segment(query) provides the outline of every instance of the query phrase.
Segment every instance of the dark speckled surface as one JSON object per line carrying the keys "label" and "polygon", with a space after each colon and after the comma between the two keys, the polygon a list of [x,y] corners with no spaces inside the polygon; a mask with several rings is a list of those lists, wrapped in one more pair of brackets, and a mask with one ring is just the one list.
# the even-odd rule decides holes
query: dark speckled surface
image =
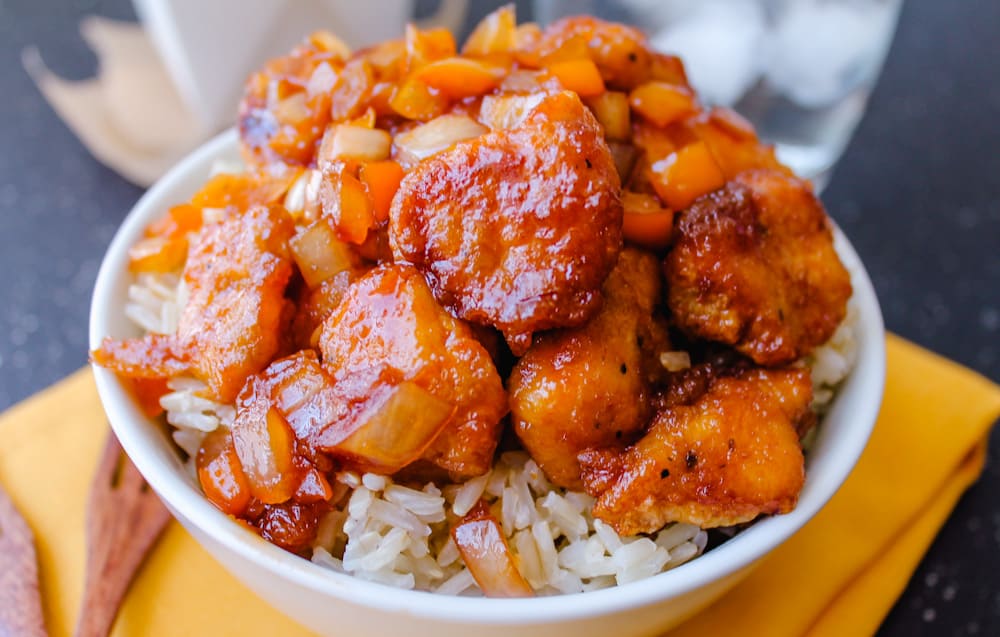
{"label": "dark speckled surface", "polygon": [[[997,379],[1000,375],[1000,130],[1000,3],[995,0],[907,0],[896,40],[868,112],[823,199],[856,246],[872,274],[890,329]],[[101,256],[117,225],[142,192],[93,160],[44,103],[21,68],[19,57],[24,46],[38,45],[48,65],[67,77],[85,77],[93,72],[94,58],[76,33],[79,19],[90,12],[123,19],[133,16],[128,0],[0,0],[0,217],[0,408],[16,402],[80,367],[86,360],[86,325],[90,291]],[[989,464],[982,480],[965,495],[881,630],[887,636],[1000,634],[1000,469],[994,435]]]}

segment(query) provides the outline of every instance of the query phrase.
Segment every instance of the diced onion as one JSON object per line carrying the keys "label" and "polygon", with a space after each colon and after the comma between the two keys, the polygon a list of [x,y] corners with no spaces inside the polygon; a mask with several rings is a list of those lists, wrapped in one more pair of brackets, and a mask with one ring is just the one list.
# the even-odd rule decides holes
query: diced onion
{"label": "diced onion", "polygon": [[265,504],[275,504],[287,501],[294,493],[298,480],[293,464],[294,436],[288,424],[275,408],[271,408],[267,388],[255,382],[253,392],[245,402],[242,397],[232,431],[233,443],[252,495]]}
{"label": "diced onion", "polygon": [[279,101],[273,108],[273,114],[279,122],[286,124],[299,124],[305,121],[310,115],[310,111],[307,104],[307,96],[305,92],[298,92]]}
{"label": "diced onion", "polygon": [[511,51],[515,46],[516,26],[516,16],[512,5],[506,5],[483,18],[470,35],[464,44],[462,50],[463,55],[478,56],[484,56]]}
{"label": "diced onion", "polygon": [[455,115],[444,115],[396,136],[394,141],[398,152],[397,160],[405,166],[413,166],[421,160],[444,150],[459,142],[478,137],[487,132],[486,128],[467,116]]}
{"label": "diced onion", "polygon": [[307,285],[312,289],[340,272],[355,266],[356,258],[350,247],[338,238],[328,222],[324,219],[319,219],[301,233],[291,239],[289,246],[293,257]]}
{"label": "diced onion", "polygon": [[499,523],[481,500],[479,504],[451,530],[452,537],[464,562],[480,588],[487,597],[509,598],[514,597],[534,597],[534,591],[517,569],[516,562],[504,537]]}
{"label": "diced onion", "polygon": [[668,351],[660,353],[660,363],[668,372],[677,372],[691,367],[691,362],[689,353],[684,351]]}
{"label": "diced onion", "polygon": [[482,102],[479,119],[485,125],[494,130],[515,128],[545,99],[545,95],[540,93],[528,95],[520,95],[486,96]]}
{"label": "diced onion", "polygon": [[390,388],[384,388],[358,420],[361,424],[343,440],[335,446],[335,452],[359,464],[362,468],[387,473],[394,473],[419,457],[447,423],[454,411],[454,406],[439,398],[412,382],[406,381]]}
{"label": "diced onion", "polygon": [[328,63],[324,61],[315,68],[306,86],[306,92],[309,97],[330,92],[336,82],[337,76],[333,69]]}
{"label": "diced onion", "polygon": [[392,139],[389,133],[385,130],[345,124],[331,126],[324,135],[320,148],[317,154],[317,165],[322,166],[336,160],[349,158],[365,161],[376,161],[388,158],[391,149]]}

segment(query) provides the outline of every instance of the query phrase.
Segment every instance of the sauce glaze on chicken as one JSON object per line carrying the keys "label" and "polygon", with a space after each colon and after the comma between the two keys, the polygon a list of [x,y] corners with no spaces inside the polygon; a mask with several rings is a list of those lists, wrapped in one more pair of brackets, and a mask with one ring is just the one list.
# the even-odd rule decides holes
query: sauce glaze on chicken
{"label": "sauce glaze on chicken", "polygon": [[[449,32],[408,27],[404,38],[352,53],[331,33],[317,32],[287,56],[270,62],[248,80],[237,124],[248,173],[214,176],[192,200],[171,209],[130,252],[134,272],[182,272],[187,297],[177,334],[106,341],[91,355],[96,362],[134,380],[144,402],[155,401],[170,376],[191,375],[206,383],[206,397],[236,404],[236,419],[207,436],[197,457],[199,478],[210,501],[292,552],[307,549],[322,515],[344,497],[331,476],[344,469],[382,472],[403,479],[461,480],[487,472],[507,428],[557,485],[588,491],[597,498],[593,513],[623,534],[652,532],[675,520],[707,527],[736,524],[794,508],[805,475],[800,437],[812,425],[810,372],[798,361],[829,338],[845,315],[851,280],[834,251],[830,222],[808,183],[795,179],[735,112],[700,106],[677,58],[653,51],[638,30],[585,17],[564,19],[545,29],[516,22],[506,7],[484,19],[460,51]],[[467,523],[495,529],[487,508]]]}

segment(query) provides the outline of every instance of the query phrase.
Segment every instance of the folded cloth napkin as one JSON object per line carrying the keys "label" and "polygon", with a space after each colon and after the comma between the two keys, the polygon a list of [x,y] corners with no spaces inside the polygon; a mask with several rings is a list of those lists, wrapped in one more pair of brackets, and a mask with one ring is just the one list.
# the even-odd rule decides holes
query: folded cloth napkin
{"label": "folded cloth napkin", "polygon": [[80,81],[67,81],[48,71],[37,49],[27,48],[22,55],[23,65],[51,106],[95,158],[136,185],[149,186],[164,173],[211,134],[184,103],[148,37],[138,24],[91,16],[81,21],[80,28],[83,37],[98,56],[98,74],[93,78]]}
{"label": "folded cloth napkin", "polygon": [[[741,585],[678,629],[670,637],[743,635],[746,625],[754,625],[754,634],[778,637],[860,635],[873,633],[905,586],[918,562],[962,493],[981,474],[989,428],[1000,413],[1000,388],[974,373],[891,335],[888,340],[888,374],[884,403],[869,446],[844,486],[813,521],[765,560]],[[36,534],[47,623],[52,636],[70,635],[81,596],[84,560],[84,514],[87,488],[108,431],[89,369],[81,371],[0,416],[0,480]],[[172,523],[129,592],[112,635],[306,635],[310,634],[263,603],[211,559],[178,524]],[[773,612],[778,599],[782,612]]]}

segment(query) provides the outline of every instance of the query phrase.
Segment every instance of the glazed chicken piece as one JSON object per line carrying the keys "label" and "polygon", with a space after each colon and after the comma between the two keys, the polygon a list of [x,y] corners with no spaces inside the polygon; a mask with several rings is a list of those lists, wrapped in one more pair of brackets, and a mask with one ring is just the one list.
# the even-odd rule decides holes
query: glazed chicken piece
{"label": "glazed chicken piece", "polygon": [[603,78],[612,88],[627,90],[649,80],[665,81],[681,85],[687,85],[685,72],[679,58],[658,53],[648,48],[646,36],[638,29],[621,24],[608,22],[589,16],[570,16],[554,22],[544,30],[537,45],[537,53],[543,58],[554,55],[562,59],[572,59],[576,57],[590,57],[595,62]]}
{"label": "glazed chicken piece", "polygon": [[620,251],[622,209],[618,199],[619,179],[600,126],[574,93],[561,92],[545,97],[513,128],[493,131],[424,160],[403,179],[390,211],[390,241],[397,261],[412,264],[425,275],[437,299],[462,319],[499,328],[516,356],[525,353],[536,330],[580,325],[597,311],[601,303],[600,288]]}
{"label": "glazed chicken piece", "polygon": [[623,453],[617,450],[590,450],[579,455],[586,491],[598,498],[592,510],[595,517],[612,525],[621,536],[654,531],[673,521],[695,524],[703,528],[733,525],[750,521],[762,514],[786,513],[794,507],[805,479],[804,462],[796,424],[810,413],[811,383],[807,369],[772,370],[757,368],[713,380],[706,393],[691,403],[662,408],[646,435]]}
{"label": "glazed chicken piece", "polygon": [[96,362],[126,376],[144,378],[164,378],[190,372],[208,384],[211,397],[223,403],[231,403],[249,376],[263,369],[280,350],[283,329],[291,315],[292,307],[283,296],[293,268],[286,244],[294,231],[292,221],[283,208],[256,206],[241,214],[232,209],[221,222],[203,226],[189,252],[183,276],[188,295],[175,335],[152,335],[119,341],[108,339],[92,354]]}
{"label": "glazed chicken piece", "polygon": [[664,320],[654,317],[654,308],[661,298],[662,288],[658,261],[652,254],[632,248],[625,248],[603,287],[605,302],[598,314],[581,327],[549,332],[538,336],[532,346],[515,367],[508,382],[513,426],[521,442],[553,483],[566,488],[582,488],[577,454],[588,448],[627,444],[646,426],[653,414],[651,390],[666,374],[658,359],[659,353],[670,349]]}
{"label": "glazed chicken piece", "polygon": [[349,414],[326,428],[318,438],[317,447],[364,467],[375,467],[390,473],[422,456],[456,476],[467,477],[484,474],[491,467],[502,418],[509,410],[502,382],[489,355],[465,324],[451,316],[437,303],[421,274],[411,266],[387,265],[376,268],[351,285],[334,313],[324,323],[319,341],[324,366],[334,381],[335,394],[348,408]]}
{"label": "glazed chicken piece", "polygon": [[675,246],[665,259],[669,308],[677,325],[692,336],[729,344],[761,365],[778,366],[808,354],[816,346],[826,341],[846,315],[846,303],[852,292],[849,275],[834,250],[831,227],[822,206],[806,183],[773,170],[743,172],[723,189],[701,198],[681,214],[676,230]]}
{"label": "glazed chicken piece", "polygon": [[258,206],[241,213],[232,212],[219,223],[205,226],[191,248],[184,271],[188,299],[179,320],[177,338],[191,353],[192,372],[207,383],[214,398],[224,403],[231,403],[249,376],[262,370],[279,352],[282,331],[288,322],[294,309],[283,296],[294,267],[288,252],[288,241],[293,233],[293,223],[284,208]]}

